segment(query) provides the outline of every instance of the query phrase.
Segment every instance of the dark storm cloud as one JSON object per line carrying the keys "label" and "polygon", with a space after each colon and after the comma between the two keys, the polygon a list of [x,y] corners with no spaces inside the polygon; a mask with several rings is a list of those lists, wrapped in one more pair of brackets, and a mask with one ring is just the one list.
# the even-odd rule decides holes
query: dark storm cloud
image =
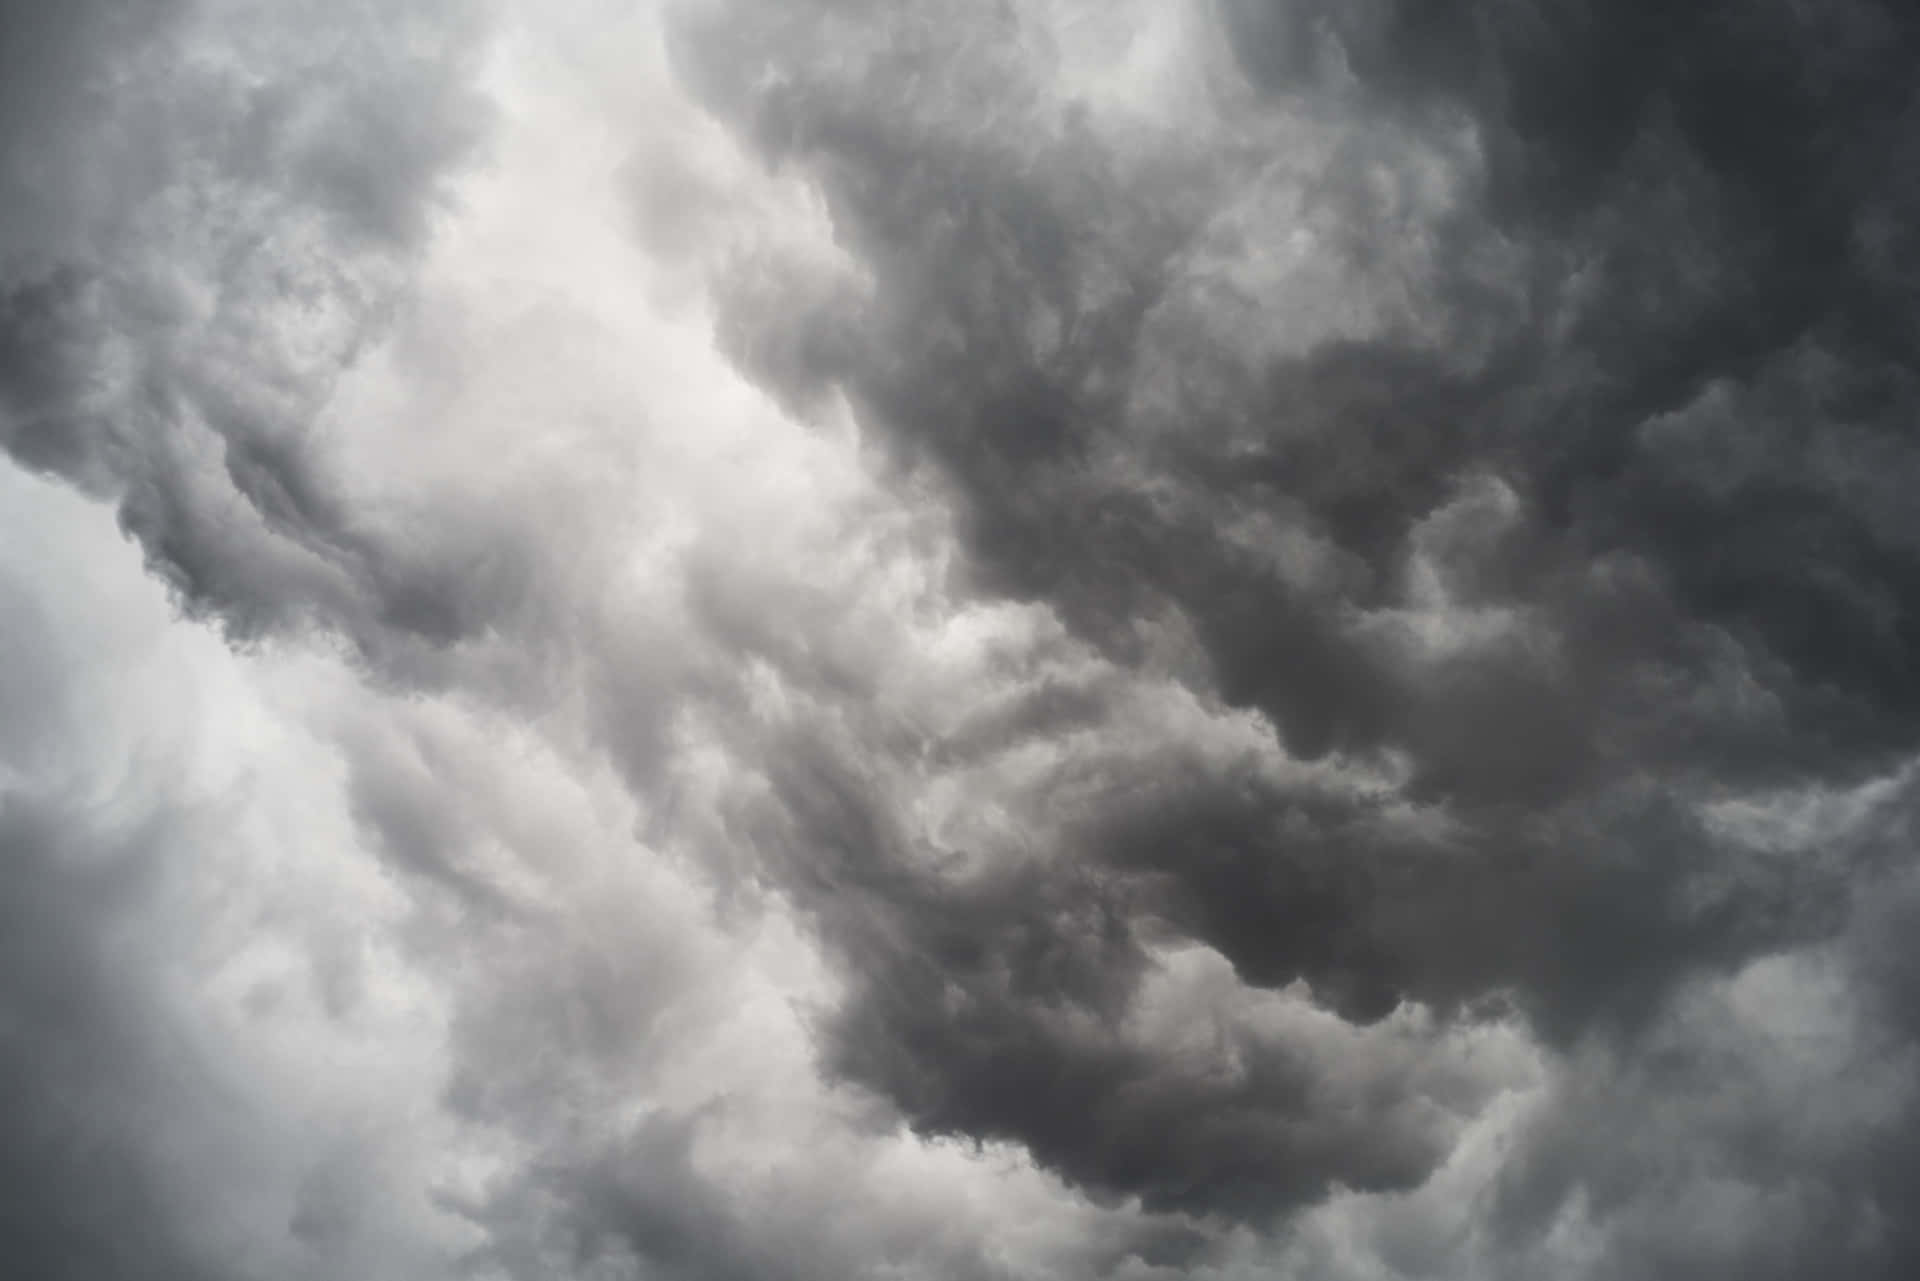
{"label": "dark storm cloud", "polygon": [[1911,1206],[1918,1167],[1911,1135],[1916,1117],[1911,940],[1895,943],[1889,930],[1911,926],[1913,786],[1909,775],[1876,790],[1833,842],[1853,847],[1856,905],[1851,920],[1826,943],[1750,965],[1731,985],[1696,987],[1630,1044],[1591,1042],[1571,1059],[1561,1083],[1493,1187],[1487,1218],[1504,1250],[1503,1275],[1533,1275],[1556,1224],[1575,1217],[1595,1226],[1595,1251],[1583,1274],[1598,1277],[1902,1277],[1920,1263]]}
{"label": "dark storm cloud", "polygon": [[[1903,1276],[1914,1264],[1916,998],[1910,760],[1920,748],[1920,455],[1917,20],[1881,0],[1712,4],[1222,0],[1197,6],[718,0],[675,10],[676,70],[772,179],[669,110],[623,171],[596,130],[635,103],[536,40],[487,72],[521,113],[489,222],[448,248],[431,317],[407,310],[453,178],[488,138],[475,84],[483,23],[465,7],[88,3],[0,7],[0,449],[106,503],[180,606],[228,634],[346,642],[301,709],[326,758],[268,772],[285,827],[366,846],[392,919],[344,925],[167,986],[209,903],[164,909],[174,869],[224,866],[178,780],[131,773],[107,807],[46,781],[64,750],[96,781],[122,745],[86,737],[72,639],[113,623],[45,624],[55,573],[7,595],[0,649],[0,1176],[17,1187],[0,1229],[28,1275],[420,1274],[462,1250],[480,1273],[684,1278],[1228,1274],[1494,1276]],[[331,1029],[436,1026],[385,1116],[445,1161],[383,1167],[375,1142],[232,1138],[222,1088],[304,1117],[304,1080],[255,1079],[295,979],[248,988],[246,1031],[219,1004],[256,966],[301,968]],[[847,406],[896,492],[878,493],[846,442],[803,448],[621,293],[646,273],[520,224],[594,231],[606,168],[640,195],[633,223],[674,289],[707,272],[719,345],[790,415],[831,425]],[[255,1200],[215,1215],[183,1170]],[[531,314],[483,334],[465,303]]]}
{"label": "dark storm cloud", "polygon": [[[782,772],[793,877],[861,976],[832,1060],[933,1130],[1016,1138],[1076,1182],[1157,1202],[1239,1210],[1309,1201],[1329,1186],[1399,1187],[1423,1178],[1443,1150],[1362,1109],[1320,1134],[1297,1076],[1255,1072],[1226,1092],[1179,1082],[1172,1052],[1115,1048],[1156,931],[1206,941],[1260,987],[1302,980],[1343,1015],[1371,1022],[1408,997],[1454,1013],[1501,994],[1563,1047],[1605,1030],[1631,1041],[1684,984],[1840,929],[1855,864],[1829,850],[1756,848],[1703,825],[1702,804],[1747,789],[1869,778],[1916,748],[1917,532],[1900,496],[1914,467],[1914,194],[1916,22],[1894,5],[1298,4],[1229,0],[1216,10],[1227,54],[1170,142],[1059,101],[1041,12],[728,4],[688,21],[679,46],[690,80],[772,160],[811,176],[857,269],[845,283],[722,281],[722,332],[743,366],[802,408],[837,387],[908,472],[930,469],[956,494],[979,588],[1043,602],[1112,660],[1141,662],[1154,636],[1190,635],[1205,663],[1196,687],[1264,715],[1296,757],[1405,764],[1404,796],[1356,804],[1154,763],[1149,777],[1110,777],[1096,811],[1018,883],[961,889],[923,878],[856,785]],[[1397,834],[1385,811],[1412,804],[1445,829]],[[1259,283],[1301,235],[1313,246],[1275,287]]]}
{"label": "dark storm cloud", "polygon": [[[1260,34],[1279,23],[1344,51],[1361,85],[1328,88],[1354,110],[1305,176],[1350,228],[1330,249],[1363,286],[1394,231],[1474,254],[1512,240],[1513,275],[1491,299],[1442,256],[1412,287],[1425,333],[1335,339],[1275,358],[1238,387],[1215,356],[1188,354],[1159,425],[1122,399],[1156,349],[1153,308],[1179,298],[1179,258],[1218,203],[1256,186],[1259,141],[1231,140],[1183,174],[1128,173],[1096,136],[1022,104],[1035,89],[982,53],[931,76],[924,49],[952,33],[915,14],[839,53],[823,35],[815,67],[785,64],[764,99],[734,105],[771,150],[816,165],[841,233],[876,279],[866,306],[760,313],[742,349],[814,352],[791,377],[841,381],[876,423],[939,462],[969,501],[974,543],[995,586],[1049,596],[1103,640],[1143,607],[1171,601],[1200,632],[1229,700],[1262,707],[1304,752],[1403,743],[1421,690],[1355,636],[1353,610],[1391,601],[1415,526],[1438,510],[1462,478],[1487,471],[1517,488],[1539,522],[1483,603],[1528,602],[1554,587],[1539,577],[1572,561],[1577,574],[1611,551],[1639,556],[1685,614],[1649,626],[1659,642],[1681,621],[1720,625],[1801,673],[1790,710],[1811,718],[1873,715],[1869,706],[1826,706],[1815,685],[1874,704],[1900,687],[1887,658],[1850,661],[1873,627],[1867,600],[1815,598],[1793,566],[1724,565],[1707,540],[1646,509],[1688,480],[1659,456],[1661,422],[1720,395],[1814,398],[1827,420],[1882,439],[1908,395],[1902,370],[1880,350],[1845,346],[1887,288],[1848,260],[1821,256],[1872,198],[1892,199],[1899,135],[1883,118],[1902,60],[1893,29],[1804,86],[1745,70],[1758,56],[1896,19],[1869,11],[1835,33],[1796,31],[1788,8],[1717,23],[1674,20],[1680,32],[1643,50],[1628,18],[1530,19],[1493,12],[1416,20],[1385,4],[1323,16],[1281,4],[1228,25]],[[1490,158],[1460,181],[1479,199],[1395,226],[1391,201],[1411,201],[1422,139],[1399,119],[1415,89],[1436,105],[1473,109]],[[1833,578],[1867,588],[1898,569],[1866,560],[1887,537],[1838,502],[1825,477],[1796,468],[1796,477],[1720,478],[1736,510],[1695,518],[1744,532],[1775,488],[1832,522]],[[1236,554],[1218,526],[1251,509],[1329,540],[1346,573],[1307,590]],[[1481,102],[1479,80],[1563,83],[1555,58],[1624,101],[1595,120],[1647,118],[1612,144],[1533,106],[1525,84]],[[1557,160],[1601,184],[1576,212],[1493,199],[1510,167],[1521,190],[1566,188],[1535,173]],[[710,34],[694,56],[720,96],[741,91],[724,76],[760,57]],[[1832,642],[1786,635],[1783,616],[1820,602]],[[1454,332],[1491,325],[1499,334],[1489,353],[1453,351]],[[1831,388],[1792,389],[1792,365],[1825,363]],[[1817,163],[1827,136],[1848,138],[1848,165]],[[1636,672],[1664,655],[1606,655],[1609,667]],[[1375,194],[1347,170],[1372,164],[1389,191]],[[785,323],[825,329],[821,337],[780,343]],[[1549,624],[1596,594],[1577,582]],[[1420,752],[1427,769],[1450,770],[1458,750]],[[1506,48],[1523,37],[1547,47],[1532,61]],[[1632,629],[1634,601],[1600,606]],[[1765,124],[1781,141],[1765,148],[1747,136]]]}

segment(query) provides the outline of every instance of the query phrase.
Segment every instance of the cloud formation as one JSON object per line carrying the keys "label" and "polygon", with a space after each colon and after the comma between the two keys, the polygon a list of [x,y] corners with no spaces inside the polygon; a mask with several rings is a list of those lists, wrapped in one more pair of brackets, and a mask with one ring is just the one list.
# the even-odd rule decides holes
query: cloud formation
{"label": "cloud formation", "polygon": [[0,9],[0,448],[5,448],[0,699],[1,1251],[27,1277],[322,1277],[1889,1277],[1916,1266],[1914,770],[1920,735],[1915,333],[1914,20],[1879,0],[1711,5],[1027,0],[999,6],[740,0],[637,6],[89,2]]}

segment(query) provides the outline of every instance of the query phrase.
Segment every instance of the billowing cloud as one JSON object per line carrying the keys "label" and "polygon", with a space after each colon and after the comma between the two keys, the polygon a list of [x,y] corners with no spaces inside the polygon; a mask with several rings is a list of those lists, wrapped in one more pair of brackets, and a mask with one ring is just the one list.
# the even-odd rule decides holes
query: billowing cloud
{"label": "billowing cloud", "polygon": [[1001,6],[697,0],[664,6],[90,2],[0,9],[0,392],[6,615],[0,697],[2,1251],[29,1277],[1429,1277],[1904,1276],[1917,1260],[1913,808],[1920,543],[1906,498],[1916,474],[1913,20],[1879,0],[1710,6],[1022,0]]}

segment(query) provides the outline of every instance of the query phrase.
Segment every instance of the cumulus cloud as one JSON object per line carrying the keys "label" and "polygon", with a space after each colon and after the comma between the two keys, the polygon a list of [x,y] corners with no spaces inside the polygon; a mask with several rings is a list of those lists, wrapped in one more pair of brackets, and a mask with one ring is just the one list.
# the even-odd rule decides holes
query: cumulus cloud
{"label": "cumulus cloud", "polygon": [[5,610],[0,698],[0,1127],[9,1197],[0,1246],[29,1277],[1429,1277],[1903,1276],[1916,1262],[1913,790],[1919,545],[1906,500],[1915,468],[1914,21],[1880,0],[1711,6],[1023,0],[1001,6],[694,0],[664,6],[89,2],[0,7],[0,431]]}

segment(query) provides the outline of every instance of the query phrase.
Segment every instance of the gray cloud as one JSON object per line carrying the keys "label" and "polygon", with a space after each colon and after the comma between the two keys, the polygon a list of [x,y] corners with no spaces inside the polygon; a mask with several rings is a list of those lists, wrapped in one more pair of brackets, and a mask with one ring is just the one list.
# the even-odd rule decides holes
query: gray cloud
{"label": "gray cloud", "polygon": [[4,1181],[8,1205],[1,1227],[10,1268],[32,1277],[196,1277],[221,1275],[202,1244],[188,1239],[155,1196],[165,1174],[143,1140],[153,1125],[152,1111],[178,1101],[152,1096],[153,1084],[178,1074],[179,1065],[167,1063],[163,1031],[154,1027],[142,992],[117,978],[127,961],[112,944],[116,926],[140,893],[141,852],[68,850],[76,816],[13,796],[0,815],[0,844],[7,862],[5,1033],[0,1042],[0,1073],[9,1102],[0,1117],[5,1137]]}
{"label": "gray cloud", "polygon": [[[1061,832],[1054,859],[999,890],[927,884],[856,785],[788,782],[802,897],[818,894],[861,982],[832,1060],[932,1131],[1015,1137],[1084,1186],[1220,1208],[1312,1200],[1329,1186],[1392,1187],[1424,1179],[1445,1148],[1402,1147],[1377,1119],[1308,1152],[1270,1141],[1230,1097],[1114,1085],[1153,1072],[1064,1030],[1118,1025],[1146,968],[1141,937],[1166,930],[1212,944],[1256,987],[1304,980],[1340,1013],[1369,1022],[1412,999],[1459,1018],[1492,994],[1515,1000],[1549,1042],[1638,1044],[1682,987],[1841,930],[1855,861],[1813,846],[1760,850],[1709,829],[1703,806],[1803,779],[1862,780],[1911,754],[1909,524],[1888,498],[1909,462],[1897,427],[1914,409],[1902,350],[1912,304],[1880,229],[1903,202],[1912,31],[1890,8],[1862,3],[1820,13],[1762,3],[1685,17],[1646,7],[1227,4],[1218,28],[1184,30],[1196,90],[1151,127],[1070,94],[1045,7],[996,16],[818,6],[715,5],[682,28],[682,61],[707,98],[772,160],[813,176],[860,275],[827,287],[802,274],[773,306],[763,282],[721,292],[724,328],[742,365],[797,405],[838,389],[908,474],[932,473],[955,495],[980,588],[1046,604],[1111,662],[1140,665],[1150,633],[1186,635],[1205,664],[1193,687],[1262,714],[1296,756],[1405,768],[1404,794],[1355,804],[1155,760],[1143,773],[1098,777],[1086,824]],[[1193,1169],[1182,1138],[1218,1126],[1232,1136]],[[1273,1162],[1250,1199],[1230,1173]],[[1248,1088],[1286,1109],[1284,1077]],[[1411,803],[1431,821],[1399,826],[1385,815]]]}
{"label": "gray cloud", "polygon": [[312,435],[328,391],[403,294],[407,263],[433,215],[447,170],[471,151],[486,115],[469,82],[475,23],[428,5],[407,6],[378,21],[303,23],[300,12],[240,5],[86,6],[8,21],[10,55],[27,70],[9,89],[24,100],[8,114],[4,173],[31,195],[0,260],[5,320],[0,329],[0,393],[7,450],[26,466],[59,474],[118,501],[123,523],[186,603],[245,635],[311,617],[375,644],[386,629],[441,644],[477,626],[448,577],[457,567],[425,563],[353,506]]}
{"label": "gray cloud", "polygon": [[[1205,6],[711,1],[638,16],[585,0],[537,12],[416,3],[387,13],[207,0],[0,9],[0,432],[24,530],[56,515],[9,581],[0,708],[5,1178],[19,1189],[0,1231],[28,1275],[935,1276],[1903,1276],[1914,1264],[1911,769],[1915,749],[1914,318],[1912,20],[1879,0],[1711,6],[1218,0]],[[104,503],[184,618],[168,620],[125,579],[125,551],[27,472]],[[187,765],[121,767],[150,736]],[[167,703],[170,672],[207,710]]]}

